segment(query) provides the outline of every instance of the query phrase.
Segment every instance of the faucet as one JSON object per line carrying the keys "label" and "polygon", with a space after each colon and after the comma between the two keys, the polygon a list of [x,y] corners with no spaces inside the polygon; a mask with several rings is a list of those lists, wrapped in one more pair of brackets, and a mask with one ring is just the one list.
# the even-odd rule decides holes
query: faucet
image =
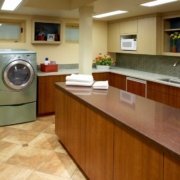
{"label": "faucet", "polygon": [[173,67],[176,67],[178,63],[178,61],[176,61],[173,65]]}

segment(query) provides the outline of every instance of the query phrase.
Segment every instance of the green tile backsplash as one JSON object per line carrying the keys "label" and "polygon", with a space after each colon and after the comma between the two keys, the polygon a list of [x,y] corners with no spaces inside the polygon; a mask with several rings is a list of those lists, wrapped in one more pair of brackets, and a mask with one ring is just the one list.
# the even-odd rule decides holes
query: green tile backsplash
{"label": "green tile backsplash", "polygon": [[[118,53],[117,55],[116,53],[116,66],[120,67],[125,68],[143,71],[161,74],[170,75],[178,77],[180,77],[180,57],[164,56],[146,55],[127,54],[122,54]],[[172,66],[176,63],[177,62],[176,66]]]}

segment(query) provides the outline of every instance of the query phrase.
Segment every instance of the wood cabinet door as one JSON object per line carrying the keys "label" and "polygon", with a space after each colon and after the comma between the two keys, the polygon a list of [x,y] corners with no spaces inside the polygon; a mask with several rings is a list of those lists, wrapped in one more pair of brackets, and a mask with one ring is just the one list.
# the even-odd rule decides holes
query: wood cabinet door
{"label": "wood cabinet door", "polygon": [[89,178],[89,179],[96,180],[112,180],[113,178],[113,127],[114,127],[113,123],[106,119],[105,117],[90,109],[88,109],[87,114],[87,120],[86,137],[87,135],[86,142],[86,173]]}
{"label": "wood cabinet door", "polygon": [[141,96],[145,97],[146,95],[146,81],[133,78],[126,77],[128,78],[126,78],[127,80],[127,91],[138,95]]}
{"label": "wood cabinet door", "polygon": [[58,75],[56,76],[38,76],[38,84],[37,101],[37,113],[39,116],[42,115],[54,114],[55,110],[54,97],[54,83],[57,82],[61,82],[65,81],[65,75]]}
{"label": "wood cabinet door", "polygon": [[113,73],[109,73],[109,85],[110,85],[117,88],[121,89],[126,90],[126,76],[118,74]]}
{"label": "wood cabinet door", "polygon": [[168,153],[164,153],[164,180],[179,180],[180,178],[180,157],[174,156],[176,155],[172,155]]}
{"label": "wood cabinet door", "polygon": [[110,79],[109,78],[109,73],[108,72],[104,72],[102,73],[93,73],[93,77],[95,81],[102,81]]}
{"label": "wood cabinet door", "polygon": [[180,88],[166,85],[148,81],[147,84],[147,98],[163,103],[177,108],[180,108]]}
{"label": "wood cabinet door", "polygon": [[149,143],[147,139],[143,139],[138,135],[130,130],[116,126],[115,129],[114,150],[114,180],[121,180],[119,179],[126,180],[163,180],[163,153],[153,144]]}

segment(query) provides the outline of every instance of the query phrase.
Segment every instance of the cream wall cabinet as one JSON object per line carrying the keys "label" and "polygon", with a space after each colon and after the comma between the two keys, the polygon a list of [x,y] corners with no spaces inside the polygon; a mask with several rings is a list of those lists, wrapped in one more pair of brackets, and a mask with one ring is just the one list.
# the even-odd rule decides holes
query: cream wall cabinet
{"label": "cream wall cabinet", "polygon": [[[138,31],[137,24],[137,19],[131,19],[133,20],[129,20],[121,21],[120,24],[120,39],[123,38],[127,39],[128,38],[132,39],[130,38],[132,38],[136,40],[137,40],[137,29]],[[125,53],[136,53],[136,51],[132,50],[134,51],[127,51],[127,50],[125,51],[121,49],[121,46],[120,48],[120,52]]]}
{"label": "cream wall cabinet", "polygon": [[146,18],[142,18],[138,19],[138,27],[137,44],[137,53],[140,54],[147,54],[154,55],[159,54],[160,48],[159,40],[160,36],[158,27],[160,22],[158,17],[147,17]]}
{"label": "cream wall cabinet", "polygon": [[108,24],[108,51],[111,52],[119,52],[120,50],[120,23],[116,22],[117,23],[112,23]]}
{"label": "cream wall cabinet", "polygon": [[[149,16],[151,17],[141,17],[137,19],[135,19],[113,23],[109,23],[108,26],[108,51],[111,52],[129,53],[144,54],[156,55],[160,53],[161,49],[161,31],[160,33],[161,27],[161,22],[159,17],[153,16]],[[124,34],[124,36],[128,35],[132,35],[137,36],[137,51],[122,51],[120,48],[120,39]]]}
{"label": "cream wall cabinet", "polygon": [[[120,49],[120,37],[124,35],[136,35],[137,33],[137,20],[126,20],[128,21],[124,21],[111,23],[108,24],[108,51],[111,52],[125,52]],[[130,52],[135,52],[133,51],[127,51]]]}
{"label": "cream wall cabinet", "polygon": [[137,26],[137,19],[132,19],[134,20],[128,20],[120,22],[120,34],[122,35],[126,35],[137,34],[138,27]]}

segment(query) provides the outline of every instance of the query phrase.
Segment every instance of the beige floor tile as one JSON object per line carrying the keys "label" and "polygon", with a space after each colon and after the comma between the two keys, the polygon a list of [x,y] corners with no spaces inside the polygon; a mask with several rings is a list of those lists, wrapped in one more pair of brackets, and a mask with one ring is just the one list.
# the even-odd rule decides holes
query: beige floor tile
{"label": "beige floor tile", "polygon": [[63,178],[56,176],[44,173],[36,171],[32,173],[27,179],[28,180],[72,180],[69,178],[64,178],[63,176]]}
{"label": "beige floor tile", "polygon": [[26,168],[22,166],[14,165],[12,165],[4,163],[0,163],[0,179],[3,180],[26,180],[30,174],[31,174],[33,170],[31,169]]}
{"label": "beige floor tile", "polygon": [[58,176],[66,178],[71,178],[71,177],[77,168],[77,167],[73,161],[72,161],[68,155],[59,153],[54,153],[49,160],[41,164],[41,165],[38,170],[39,171]]}
{"label": "beige floor tile", "polygon": [[51,124],[48,128],[43,131],[45,133],[51,134],[55,134],[55,124]]}
{"label": "beige floor tile", "polygon": [[0,141],[0,161],[6,161],[18,151],[18,150],[23,146],[19,145],[16,144],[3,141]]}
{"label": "beige floor tile", "polygon": [[1,139],[4,141],[9,142],[10,142],[18,144],[27,144],[37,136],[39,134],[36,132],[29,131],[13,128],[9,127],[5,130],[7,131],[7,136]]}
{"label": "beige floor tile", "polygon": [[40,133],[42,134],[40,134],[28,144],[31,146],[36,147],[44,149],[48,149],[53,150],[58,147],[59,147],[59,144],[61,143],[59,143],[56,135],[50,134]]}
{"label": "beige floor tile", "polygon": [[74,173],[72,177],[72,180],[86,180],[86,179],[83,174],[82,174],[80,170],[77,169]]}
{"label": "beige floor tile", "polygon": [[55,123],[55,116],[53,115],[49,116],[38,117],[37,120],[39,121],[53,123]]}
{"label": "beige floor tile", "polygon": [[75,164],[70,158],[66,151],[60,143],[55,133],[55,116],[46,116],[44,117],[38,117],[36,121],[28,123],[21,124],[8,126],[4,127],[0,127],[0,180],[57,180],[85,180],[85,179]]}
{"label": "beige floor tile", "polygon": [[17,165],[15,164],[25,166],[27,167],[36,169],[37,168],[44,162],[50,161],[49,160],[53,154],[53,151],[47,150],[45,150],[28,146],[22,148],[9,159],[8,159],[7,163],[8,163],[12,164]]}
{"label": "beige floor tile", "polygon": [[35,120],[37,121],[21,124],[14,125],[11,127],[18,129],[26,130],[30,131],[34,131],[40,133],[42,131],[43,131],[49,127],[51,123],[50,123],[46,121],[41,121]]}
{"label": "beige floor tile", "polygon": [[7,132],[6,129],[8,128],[4,127],[0,127],[0,139],[1,139],[7,136]]}
{"label": "beige floor tile", "polygon": [[62,153],[67,154],[66,150],[64,148],[59,141],[59,146],[57,148],[56,147],[54,151],[58,153]]}

